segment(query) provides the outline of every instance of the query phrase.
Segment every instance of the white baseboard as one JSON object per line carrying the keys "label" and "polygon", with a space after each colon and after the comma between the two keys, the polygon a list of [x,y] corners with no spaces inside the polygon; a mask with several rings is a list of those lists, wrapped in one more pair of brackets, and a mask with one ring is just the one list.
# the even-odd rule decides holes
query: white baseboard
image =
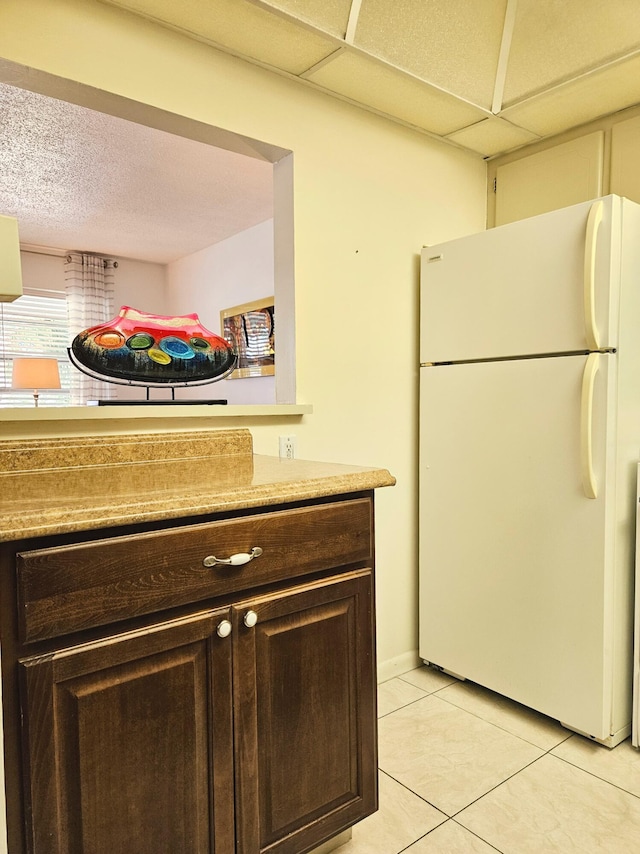
{"label": "white baseboard", "polygon": [[378,662],[377,673],[377,682],[381,683],[421,666],[422,662],[416,649],[405,653],[392,659],[388,659],[384,661]]}

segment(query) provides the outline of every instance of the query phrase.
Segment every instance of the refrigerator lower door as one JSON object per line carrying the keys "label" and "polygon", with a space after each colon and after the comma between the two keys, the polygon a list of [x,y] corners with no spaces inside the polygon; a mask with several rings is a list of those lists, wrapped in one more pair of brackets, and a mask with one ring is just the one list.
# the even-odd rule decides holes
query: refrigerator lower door
{"label": "refrigerator lower door", "polygon": [[[614,419],[606,414],[615,396],[615,356],[600,355],[591,390],[583,388],[588,356],[581,355],[421,368],[420,491],[420,657],[537,710],[588,736],[605,742],[611,735],[614,686],[613,646],[615,634],[614,563],[616,525],[611,517]],[[597,498],[585,496],[584,450],[580,436],[590,437],[589,461]]]}

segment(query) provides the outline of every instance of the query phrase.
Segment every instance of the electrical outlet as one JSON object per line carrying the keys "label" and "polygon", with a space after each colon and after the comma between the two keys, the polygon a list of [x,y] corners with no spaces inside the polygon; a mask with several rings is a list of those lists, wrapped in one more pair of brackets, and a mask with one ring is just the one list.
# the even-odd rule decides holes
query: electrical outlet
{"label": "electrical outlet", "polygon": [[296,443],[296,437],[293,435],[279,436],[279,457],[285,459],[295,459]]}

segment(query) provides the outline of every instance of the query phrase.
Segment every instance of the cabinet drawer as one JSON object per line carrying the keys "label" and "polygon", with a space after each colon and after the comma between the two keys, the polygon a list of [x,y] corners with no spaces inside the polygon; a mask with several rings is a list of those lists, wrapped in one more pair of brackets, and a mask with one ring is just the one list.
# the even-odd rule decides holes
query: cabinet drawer
{"label": "cabinet drawer", "polygon": [[[279,511],[73,545],[21,552],[17,556],[17,583],[21,640],[35,641],[207,599],[233,593],[335,567],[372,560],[372,502],[368,497],[298,509]],[[249,553],[255,547],[262,549],[262,555],[242,565],[206,567],[203,562],[210,554],[222,559],[238,553]]]}

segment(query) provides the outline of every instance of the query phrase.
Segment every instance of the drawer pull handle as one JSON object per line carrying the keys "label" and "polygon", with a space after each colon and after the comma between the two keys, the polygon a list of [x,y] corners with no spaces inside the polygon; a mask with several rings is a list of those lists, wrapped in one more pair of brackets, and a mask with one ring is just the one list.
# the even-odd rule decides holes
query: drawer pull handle
{"label": "drawer pull handle", "polygon": [[203,565],[206,567],[212,567],[217,565],[238,566],[245,564],[262,555],[263,551],[260,547],[253,547],[250,553],[241,553],[235,554],[227,558],[218,558],[213,555],[206,557],[203,561]]}
{"label": "drawer pull handle", "polygon": [[230,621],[224,618],[218,625],[216,630],[217,634],[220,638],[226,638],[231,634],[232,630],[232,625]]}
{"label": "drawer pull handle", "polygon": [[254,627],[257,623],[258,617],[255,611],[250,610],[245,613],[243,620],[244,624],[248,629]]}

